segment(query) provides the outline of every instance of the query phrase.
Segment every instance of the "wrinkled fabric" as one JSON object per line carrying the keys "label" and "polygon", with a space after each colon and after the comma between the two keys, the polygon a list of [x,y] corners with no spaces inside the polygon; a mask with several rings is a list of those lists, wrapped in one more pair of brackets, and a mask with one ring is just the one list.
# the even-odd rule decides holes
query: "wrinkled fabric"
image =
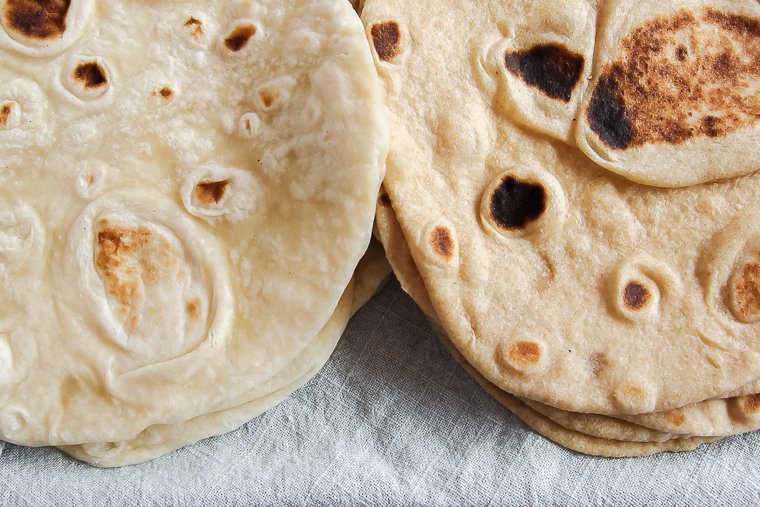
{"label": "wrinkled fabric", "polygon": [[608,505],[756,505],[760,499],[760,432],[734,437],[689,453],[656,455],[648,458],[608,459],[590,457],[567,451],[535,434],[489,396],[449,357],[413,303],[393,281],[352,319],[339,347],[321,373],[286,401],[235,432],[201,442],[146,464],[112,470],[94,469],[50,448],[33,449],[0,443],[0,506],[79,505],[330,505],[556,505],[579,504]]}

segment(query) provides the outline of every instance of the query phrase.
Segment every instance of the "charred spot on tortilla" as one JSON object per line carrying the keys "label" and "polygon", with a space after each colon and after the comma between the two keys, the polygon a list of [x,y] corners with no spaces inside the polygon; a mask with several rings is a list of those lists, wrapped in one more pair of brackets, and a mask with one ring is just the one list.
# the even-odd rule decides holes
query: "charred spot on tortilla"
{"label": "charred spot on tortilla", "polygon": [[66,21],[71,2],[71,0],[6,0],[3,11],[3,16],[7,27],[16,31],[29,38],[45,40],[60,39],[66,30]]}
{"label": "charred spot on tortilla", "polygon": [[165,86],[160,89],[155,90],[150,94],[155,97],[160,97],[168,101],[174,96],[174,91],[167,86]]}
{"label": "charred spot on tortilla", "polygon": [[505,65],[508,71],[524,81],[527,85],[538,89],[544,94],[553,99],[569,102],[573,91],[580,79],[584,66],[585,58],[581,55],[573,52],[559,44],[551,43],[549,44],[537,45],[527,50],[513,51],[507,51],[505,55]]}
{"label": "charred spot on tortilla", "polygon": [[236,27],[224,40],[224,44],[231,52],[238,52],[247,46],[251,38],[256,34],[257,30],[255,25],[249,23],[247,24],[242,24]]}
{"label": "charred spot on tortilla", "polygon": [[203,27],[202,22],[198,19],[192,16],[187,19],[188,20],[184,23],[184,27],[188,28],[190,35],[194,37],[198,37],[203,34]]}
{"label": "charred spot on tortilla", "polygon": [[547,192],[541,184],[527,181],[522,181],[512,176],[508,176],[503,179],[501,184],[494,192],[491,197],[491,213],[497,224],[504,229],[511,230],[524,228],[530,223],[540,218],[547,209]]}
{"label": "charred spot on tortilla", "polygon": [[379,59],[386,62],[392,62],[400,53],[400,43],[401,35],[400,28],[397,22],[393,21],[388,21],[380,23],[374,24],[371,29],[371,35],[374,47]]}
{"label": "charred spot on tortilla", "polygon": [[628,309],[636,311],[636,310],[640,310],[645,307],[651,298],[650,292],[645,285],[638,281],[632,280],[626,284],[623,290],[623,300],[624,304]]}
{"label": "charred spot on tortilla", "polygon": [[218,181],[211,181],[203,180],[196,185],[194,192],[195,197],[202,203],[206,205],[211,205],[219,203],[223,198],[230,183],[229,179]]}
{"label": "charred spot on tortilla", "polygon": [[[619,44],[621,56],[604,68],[593,91],[586,114],[589,125],[603,143],[612,149],[621,150],[648,144],[663,143],[677,145],[699,136],[714,138],[725,136],[760,121],[760,93],[753,84],[760,78],[760,20],[744,16],[725,13],[713,8],[706,8],[699,11],[683,9],[669,15],[652,18],[637,25]],[[691,50],[682,44],[682,40],[692,40]]]}
{"label": "charred spot on tortilla", "polygon": [[98,88],[108,84],[108,78],[104,69],[95,61],[80,63],[74,70],[72,74],[73,79],[85,88],[89,89]]}
{"label": "charred spot on tortilla", "polygon": [[5,103],[0,106],[0,125],[5,126],[7,125],[10,119],[11,115],[13,111],[13,103]]}
{"label": "charred spot on tortilla", "polygon": [[448,228],[443,226],[437,226],[432,232],[429,239],[435,253],[441,257],[446,259],[450,259],[454,253],[454,241]]}

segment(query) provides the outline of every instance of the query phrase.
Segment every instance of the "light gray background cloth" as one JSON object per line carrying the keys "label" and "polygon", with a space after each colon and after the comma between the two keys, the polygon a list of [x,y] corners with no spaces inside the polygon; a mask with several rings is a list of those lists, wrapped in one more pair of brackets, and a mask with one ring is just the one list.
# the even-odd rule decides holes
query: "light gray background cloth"
{"label": "light gray background cloth", "polygon": [[453,506],[518,505],[760,505],[760,432],[732,438],[690,452],[633,459],[599,459],[570,452],[538,436],[483,391],[442,348],[422,315],[393,280],[353,319],[332,358],[318,376],[277,407],[238,430],[224,436],[206,440],[146,464],[112,470],[93,469],[50,448],[32,449],[6,444],[0,451],[0,506],[178,505],[449,505]]}

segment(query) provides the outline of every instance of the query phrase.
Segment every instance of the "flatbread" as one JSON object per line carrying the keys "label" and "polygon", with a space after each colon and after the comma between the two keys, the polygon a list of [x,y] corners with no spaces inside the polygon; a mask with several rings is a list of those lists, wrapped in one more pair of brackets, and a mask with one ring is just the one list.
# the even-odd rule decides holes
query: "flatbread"
{"label": "flatbread", "polygon": [[133,438],[147,426],[186,421],[263,384],[301,355],[333,313],[370,239],[376,193],[382,178],[387,147],[387,127],[375,72],[362,27],[349,3],[330,0],[201,2],[191,1],[34,2],[5,0],[0,11],[0,149],[4,153],[0,199],[0,323],[0,438],[22,445],[60,445],[117,441]]}
{"label": "flatbread", "polygon": [[117,443],[93,444],[61,447],[62,451],[78,459],[100,467],[116,467],[141,463],[159,457],[171,451],[205,438],[218,435],[234,430],[277,404],[312,378],[326,362],[337,344],[349,317],[361,308],[381,286],[390,273],[390,267],[384,256],[382,246],[373,239],[367,252],[358,265],[352,284],[347,289],[332,317],[314,340],[289,367],[287,372],[281,372],[256,391],[246,393],[227,408],[197,417],[189,421],[172,425],[158,425],[147,428],[132,440]]}
{"label": "flatbread", "polygon": [[[644,456],[662,452],[688,451],[713,440],[708,438],[681,438],[650,431],[632,424],[627,425],[610,417],[587,414],[575,414],[544,406],[536,407],[550,410],[545,414],[533,409],[530,400],[518,398],[507,393],[485,380],[463,357],[447,338],[435,315],[428,312],[432,307],[422,284],[422,279],[417,272],[386,194],[381,192],[377,217],[377,235],[382,241],[395,274],[404,289],[419,305],[430,321],[443,345],[457,361],[487,392],[530,427],[546,438],[566,448],[586,454],[608,457],[623,457]],[[590,418],[596,417],[597,421],[591,422]]]}
{"label": "flatbread", "polygon": [[234,430],[278,404],[311,379],[326,361],[337,344],[347,322],[355,285],[351,283],[334,314],[317,336],[302,353],[287,369],[279,373],[254,391],[243,393],[225,407],[180,423],[149,426],[132,439],[119,442],[96,443],[58,447],[64,452],[80,460],[99,467],[117,467],[136,464],[154,459],[174,450],[202,439],[223,434]]}
{"label": "flatbread", "polygon": [[[568,412],[523,398],[514,397],[516,401],[529,408],[537,414],[565,429],[597,438],[633,442],[662,442],[691,436],[710,437],[722,437],[755,430],[759,427],[752,413],[743,415],[743,411],[737,411],[734,407],[739,404],[743,407],[753,407],[742,398],[710,400],[664,413],[620,417],[626,420],[600,415]],[[389,261],[403,289],[414,299],[433,326],[439,336],[446,340],[442,326],[435,315],[421,277],[415,266],[406,241],[393,211],[391,200],[385,191],[381,189],[376,220],[376,235],[383,243]],[[496,388],[491,385],[486,391],[493,392]],[[448,349],[452,348],[450,341],[446,345]],[[460,355],[457,360],[461,364],[463,360]],[[721,413],[730,415],[720,418]],[[467,367],[469,373],[473,367]],[[500,400],[506,396],[499,395]]]}
{"label": "flatbread", "polygon": [[[617,2],[562,2],[482,1],[477,8],[456,0],[432,1],[370,0],[361,13],[385,89],[392,127],[392,146],[385,185],[437,316],[457,349],[486,379],[504,390],[566,411],[629,415],[669,410],[731,393],[760,377],[760,305],[754,295],[759,292],[760,216],[743,203],[760,200],[760,178],[743,159],[757,160],[748,138],[759,126],[743,104],[760,100],[760,78],[743,63],[760,59],[760,5],[756,2],[659,2],[655,14]],[[595,107],[613,124],[615,108],[592,103],[606,67],[624,56],[626,44],[636,43],[649,62],[661,48],[663,58],[679,61],[681,36],[668,40],[668,23],[685,13],[700,21],[685,55],[690,71],[726,62],[739,82],[716,81],[715,88],[692,81],[677,81],[686,93],[742,95],[734,111],[715,111],[717,120],[689,103],[707,124],[720,125],[734,114],[745,123],[733,130],[694,130],[694,141],[653,139],[617,154],[616,167],[596,165],[581,141],[590,137],[582,127]],[[654,68],[642,64],[640,68],[643,89],[664,94]],[[637,157],[648,158],[656,169],[634,168]],[[635,10],[634,27],[627,27],[627,9]],[[638,182],[656,183],[684,188],[655,188]],[[685,155],[671,158],[673,145]]]}

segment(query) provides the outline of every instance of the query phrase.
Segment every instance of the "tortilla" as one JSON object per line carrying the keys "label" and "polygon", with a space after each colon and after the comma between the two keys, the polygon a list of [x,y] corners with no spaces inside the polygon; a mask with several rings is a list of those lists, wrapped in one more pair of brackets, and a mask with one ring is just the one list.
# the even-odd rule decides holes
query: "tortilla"
{"label": "tortilla", "polygon": [[244,393],[224,407],[183,422],[171,424],[149,426],[133,438],[125,441],[65,446],[58,447],[64,452],[80,460],[99,467],[117,467],[136,464],[157,458],[174,450],[202,439],[223,434],[234,430],[278,404],[311,379],[328,359],[339,339],[347,322],[354,288],[353,284],[348,288],[335,313],[317,336],[292,364],[253,391]]}
{"label": "tortilla", "polygon": [[187,421],[260,386],[300,356],[330,318],[370,240],[376,193],[383,175],[387,144],[387,127],[375,72],[361,25],[349,3],[330,0],[207,3],[198,1],[43,2],[4,0],[0,10],[0,146],[4,161],[0,197],[1,323],[0,352],[0,438],[21,445],[62,445],[118,441],[133,438],[147,426]]}
{"label": "tortilla", "polygon": [[[691,141],[648,139],[617,153],[614,164],[597,165],[609,150],[593,145],[600,157],[589,158],[589,116],[611,124],[634,111],[627,104],[621,109],[598,92],[606,68],[625,57],[625,47],[636,41],[647,62],[671,57],[666,29],[646,30],[686,13],[699,20],[688,48],[689,73],[707,72],[706,66],[724,61],[712,42],[741,38],[724,49],[738,84],[720,80],[706,91],[697,81],[677,81],[685,93],[741,95],[751,104],[760,99],[760,81],[748,66],[733,66],[758,58],[760,4],[753,1],[699,3],[667,2],[648,15],[645,7],[635,7],[630,28],[625,3],[570,0],[558,3],[483,1],[476,8],[454,0],[413,2],[386,0],[365,2],[362,15],[385,90],[392,128],[392,145],[385,185],[436,314],[458,351],[489,381],[505,391],[568,411],[615,415],[663,411],[730,394],[760,377],[758,279],[754,274],[760,263],[760,216],[744,204],[760,199],[760,176],[753,171],[755,143],[746,142],[758,126],[741,99],[734,110],[720,110],[721,118],[738,117],[741,125],[733,129],[695,131]],[[640,66],[641,79],[658,90],[656,65]],[[696,99],[688,107],[701,114],[709,108]],[[675,188],[657,188],[640,182]]]}
{"label": "tortilla", "polygon": [[352,284],[347,289],[336,311],[317,337],[295,361],[286,372],[281,372],[256,391],[246,393],[228,407],[178,424],[153,426],[145,429],[134,439],[118,443],[94,444],[60,447],[63,451],[78,459],[100,467],[116,467],[141,463],[156,458],[174,450],[202,439],[232,431],[274,406],[310,380],[328,360],[342,333],[349,316],[355,314],[379,289],[390,273],[390,268],[379,243],[373,240],[367,252],[358,265]]}
{"label": "tortilla", "polygon": [[[620,419],[602,415],[568,412],[523,398],[516,398],[508,407],[521,403],[540,416],[568,430],[601,439],[634,442],[663,442],[675,439],[694,436],[705,437],[723,437],[755,430],[759,427],[757,420],[758,404],[751,401],[755,396],[710,400],[664,413],[644,414],[637,416],[619,416]],[[376,235],[381,241],[398,280],[404,289],[420,307],[440,337],[445,341],[445,333],[433,310],[421,277],[415,265],[392,208],[392,203],[386,192],[381,189],[376,220]],[[497,389],[492,385],[486,389],[491,394]],[[500,400],[511,395],[506,393],[498,395]],[[457,360],[461,365],[463,360],[460,355]],[[451,342],[446,344],[451,353]],[[470,373],[473,367],[465,367]]]}

